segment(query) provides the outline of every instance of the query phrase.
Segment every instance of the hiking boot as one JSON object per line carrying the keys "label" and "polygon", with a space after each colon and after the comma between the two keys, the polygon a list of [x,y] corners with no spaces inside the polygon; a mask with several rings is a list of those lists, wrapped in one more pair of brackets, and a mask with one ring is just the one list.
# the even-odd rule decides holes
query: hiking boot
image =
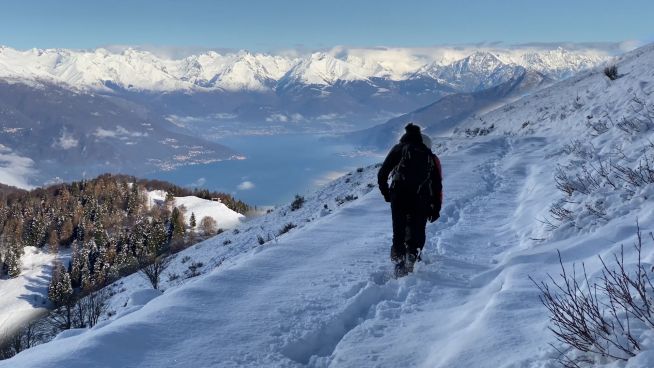
{"label": "hiking boot", "polygon": [[400,261],[395,264],[394,275],[397,278],[399,278],[407,275],[408,274],[407,270],[405,266],[405,262],[404,261]]}

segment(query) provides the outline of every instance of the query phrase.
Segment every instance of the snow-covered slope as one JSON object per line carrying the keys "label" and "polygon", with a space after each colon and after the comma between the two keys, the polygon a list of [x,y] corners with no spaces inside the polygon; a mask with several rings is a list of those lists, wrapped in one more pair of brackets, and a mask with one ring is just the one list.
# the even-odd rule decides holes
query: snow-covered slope
{"label": "snow-covered slope", "polygon": [[[174,202],[170,205],[184,208],[184,219],[186,224],[190,223],[191,214],[194,214],[198,225],[204,217],[212,217],[216,222],[217,228],[224,229],[230,229],[241,223],[245,218],[245,216],[228,208],[227,206],[218,200],[208,200],[194,196],[187,196],[183,197],[174,197]],[[162,190],[155,190],[147,193],[149,206],[164,205],[167,193]]]}
{"label": "snow-covered slope", "polygon": [[212,51],[176,59],[161,57],[150,52],[131,48],[116,53],[102,48],[87,51],[63,49],[43,49],[17,50],[7,47],[0,47],[0,78],[11,79],[41,79],[68,84],[75,87],[102,90],[115,86],[127,89],[154,91],[200,90],[255,91],[272,90],[279,81],[283,85],[294,83],[305,85],[332,85],[336,82],[380,78],[396,81],[415,78],[417,73],[423,76],[442,76],[462,62],[473,69],[485,66],[475,62],[474,54],[496,55],[505,66],[514,65],[562,77],[604,61],[610,56],[606,51],[597,49],[580,49],[572,50],[522,47],[502,49],[476,48],[436,48],[428,50],[394,49],[347,49],[340,47],[303,56],[273,55],[243,51],[221,54]]}
{"label": "snow-covered slope", "polygon": [[[0,363],[0,367],[121,367],[252,366],[289,367],[302,366],[325,367],[559,367],[560,350],[574,357],[576,353],[555,342],[548,329],[548,313],[539,300],[539,292],[528,277],[540,280],[560,273],[557,249],[567,267],[582,262],[591,281],[602,273],[598,254],[606,260],[636,238],[636,218],[644,235],[654,230],[654,180],[632,187],[616,180],[616,188],[605,184],[581,194],[576,188],[564,204],[575,212],[570,221],[548,231],[543,223],[552,204],[562,197],[554,177],[561,166],[573,177],[583,174],[582,165],[612,156],[613,162],[637,169],[641,155],[652,155],[654,123],[647,118],[653,115],[654,51],[654,44],[625,55],[618,63],[620,78],[610,82],[599,69],[572,79],[468,121],[462,128],[488,127],[488,133],[433,137],[445,174],[445,202],[439,221],[428,225],[424,260],[411,276],[392,280],[389,254],[391,231],[389,207],[375,189],[376,166],[360,169],[307,196],[305,204],[295,212],[288,205],[179,253],[170,268],[163,295],[144,299],[139,289],[147,284],[135,274],[112,287],[118,291],[110,303],[118,314],[90,330],[70,333]],[[651,331],[634,325],[633,332],[641,342],[639,354],[626,362],[615,362],[594,356],[587,366],[642,368],[654,366],[654,342]],[[643,260],[648,271],[654,261],[654,240],[644,239]],[[627,245],[623,252],[628,268],[635,263],[635,250]],[[324,203],[333,213],[321,214]]]}
{"label": "snow-covered slope", "polygon": [[496,134],[560,134],[563,130],[569,134],[587,132],[588,126],[599,122],[612,120],[612,124],[618,123],[621,119],[638,112],[637,101],[642,101],[646,104],[651,104],[654,90],[654,74],[652,70],[654,63],[654,45],[650,44],[626,54],[617,60],[619,78],[612,81],[603,74],[603,67],[593,68],[527,97],[501,107],[482,116],[478,116],[463,123],[460,128],[494,125]]}
{"label": "snow-covered slope", "polygon": [[6,336],[9,336],[25,323],[31,321],[36,315],[44,314],[49,306],[49,302],[47,298],[47,291],[51,270],[51,263],[56,257],[46,251],[41,251],[34,247],[24,247],[24,254],[21,258],[21,275],[15,278],[0,278],[0,345]]}
{"label": "snow-covered slope", "polygon": [[[377,191],[367,187],[376,180],[374,167],[341,179],[311,197],[299,212],[283,207],[269,215],[242,226],[238,233],[226,232],[179,254],[168,272],[180,276],[187,266],[201,262],[204,275],[175,287],[178,280],[166,283],[167,292],[141,307],[129,305],[129,294],[145,287],[146,281],[133,275],[113,289],[125,291],[115,296],[112,304],[118,313],[116,318],[89,331],[41,345],[0,364],[0,367],[82,367],[92,362],[98,367],[267,366],[409,366],[470,367],[525,366],[534,361],[554,361],[554,354],[543,350],[549,335],[544,334],[547,317],[526,275],[535,272],[534,261],[544,271],[556,264],[550,250],[521,251],[529,244],[521,235],[532,220],[519,205],[537,199],[547,188],[538,158],[549,142],[542,139],[515,139],[502,137],[473,142],[454,140],[449,143],[459,150],[443,157],[447,201],[440,222],[429,225],[425,259],[414,274],[399,280],[390,279],[389,245],[391,240],[389,208]],[[349,194],[360,197],[337,208],[333,198]],[[276,235],[287,221],[300,226],[284,235]],[[335,211],[321,218],[318,211],[325,202]],[[270,240],[259,247],[254,239],[271,235]]]}

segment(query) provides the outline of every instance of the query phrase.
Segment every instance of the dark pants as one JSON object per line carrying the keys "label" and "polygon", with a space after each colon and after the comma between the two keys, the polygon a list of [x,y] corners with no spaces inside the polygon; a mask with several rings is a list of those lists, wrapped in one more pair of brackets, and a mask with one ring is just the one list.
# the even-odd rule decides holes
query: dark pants
{"label": "dark pants", "polygon": [[391,206],[393,227],[393,243],[391,251],[391,260],[396,261],[402,260],[406,254],[412,254],[416,257],[424,245],[426,236],[425,232],[427,217],[426,211],[414,208],[422,206],[408,205],[413,201],[404,201],[396,199],[391,202]]}

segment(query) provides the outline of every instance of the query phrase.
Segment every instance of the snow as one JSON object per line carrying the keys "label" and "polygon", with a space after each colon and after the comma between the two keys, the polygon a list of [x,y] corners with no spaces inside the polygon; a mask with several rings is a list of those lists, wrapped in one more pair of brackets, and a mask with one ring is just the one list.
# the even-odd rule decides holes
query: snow
{"label": "snow", "polygon": [[143,290],[138,290],[132,293],[129,298],[128,302],[126,303],[126,307],[142,306],[146,304],[155,298],[161,295],[160,291],[153,289],[141,289]]}
{"label": "snow", "polygon": [[5,335],[11,335],[14,330],[19,328],[25,323],[32,320],[36,316],[45,312],[49,306],[47,294],[51,270],[51,264],[55,256],[45,251],[40,250],[34,247],[25,247],[25,253],[21,258],[22,264],[20,277],[12,278],[0,278],[0,325],[0,344]]}
{"label": "snow", "polygon": [[248,52],[244,50],[230,53],[207,52],[176,59],[160,56],[145,50],[130,48],[115,50],[100,48],[93,50],[47,49],[18,50],[7,47],[0,47],[0,78],[35,83],[39,80],[58,82],[77,88],[103,91],[109,88],[107,82],[131,90],[142,90],[163,92],[185,90],[270,91],[291,82],[320,85],[331,85],[339,81],[359,81],[374,78],[385,78],[395,81],[404,80],[427,69],[426,75],[439,74],[433,69],[445,68],[478,52],[493,53],[507,65],[518,65],[560,78],[607,60],[612,52],[602,49],[586,49],[577,47],[552,49],[547,47],[519,47],[493,48],[481,47],[390,48],[353,48],[335,47],[331,49],[299,56],[294,53],[269,54]]}
{"label": "snow", "polygon": [[[547,231],[540,221],[548,215],[548,209],[562,197],[553,180],[558,165],[575,175],[581,173],[581,165],[617,153],[637,163],[652,138],[652,125],[637,134],[622,131],[615,124],[601,134],[594,133],[599,117],[616,122],[649,113],[634,104],[634,96],[654,106],[651,95],[654,84],[654,45],[636,50],[617,61],[621,78],[610,82],[597,68],[462,123],[460,128],[495,125],[489,136],[469,137],[456,133],[432,138],[443,164],[445,200],[440,219],[427,227],[427,245],[413,275],[393,280],[389,258],[391,235],[390,209],[375,187],[377,166],[346,174],[307,196],[304,205],[294,212],[286,205],[178,253],[173,259],[163,283],[164,292],[138,296],[148,283],[139,275],[131,275],[110,286],[115,293],[109,304],[116,313],[88,331],[74,331],[0,363],[0,367],[77,367],[96,366],[183,367],[189,366],[316,367],[559,367],[557,349],[574,354],[556,342],[548,329],[548,315],[529,276],[539,281],[559,274],[558,249],[567,267],[583,262],[591,280],[601,273],[600,255],[607,260],[624,244],[627,266],[633,265],[636,218],[644,235],[654,230],[653,183],[628,191],[603,186],[587,194],[574,193],[567,204],[575,209],[574,224]],[[654,367],[652,331],[642,331],[643,351],[625,363],[598,359],[592,366],[619,368]],[[603,198],[607,219],[594,218],[582,205]],[[654,259],[654,240],[645,239],[643,259],[649,267]],[[296,226],[286,233],[287,223]],[[322,211],[326,203],[332,212]]]}
{"label": "snow", "polygon": [[[204,217],[211,217],[216,221],[217,227],[224,230],[233,228],[242,222],[245,218],[245,216],[228,208],[227,206],[219,201],[208,200],[193,196],[187,196],[183,197],[174,197],[174,201],[173,206],[181,207],[185,207],[184,218],[185,223],[189,225],[191,215],[195,214],[197,226]],[[162,190],[154,190],[147,193],[149,206],[158,205],[163,205],[166,197],[166,192]]]}

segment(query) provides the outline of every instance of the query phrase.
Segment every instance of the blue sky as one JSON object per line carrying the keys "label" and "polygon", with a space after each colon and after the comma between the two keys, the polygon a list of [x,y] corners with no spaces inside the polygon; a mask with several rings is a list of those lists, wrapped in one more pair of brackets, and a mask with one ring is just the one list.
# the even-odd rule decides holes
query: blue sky
{"label": "blue sky", "polygon": [[0,2],[0,44],[22,49],[36,47],[92,48],[109,45],[146,45],[244,49],[263,51],[295,48],[318,49],[337,45],[354,46],[402,46],[409,47],[501,41],[508,44],[535,42],[596,42],[632,40],[654,41],[654,29],[651,17],[654,12],[654,0],[619,1],[589,0],[521,1],[447,0],[443,1],[335,0],[325,1],[303,0],[233,1],[185,0],[108,0],[104,1],[82,0],[13,0]]}

